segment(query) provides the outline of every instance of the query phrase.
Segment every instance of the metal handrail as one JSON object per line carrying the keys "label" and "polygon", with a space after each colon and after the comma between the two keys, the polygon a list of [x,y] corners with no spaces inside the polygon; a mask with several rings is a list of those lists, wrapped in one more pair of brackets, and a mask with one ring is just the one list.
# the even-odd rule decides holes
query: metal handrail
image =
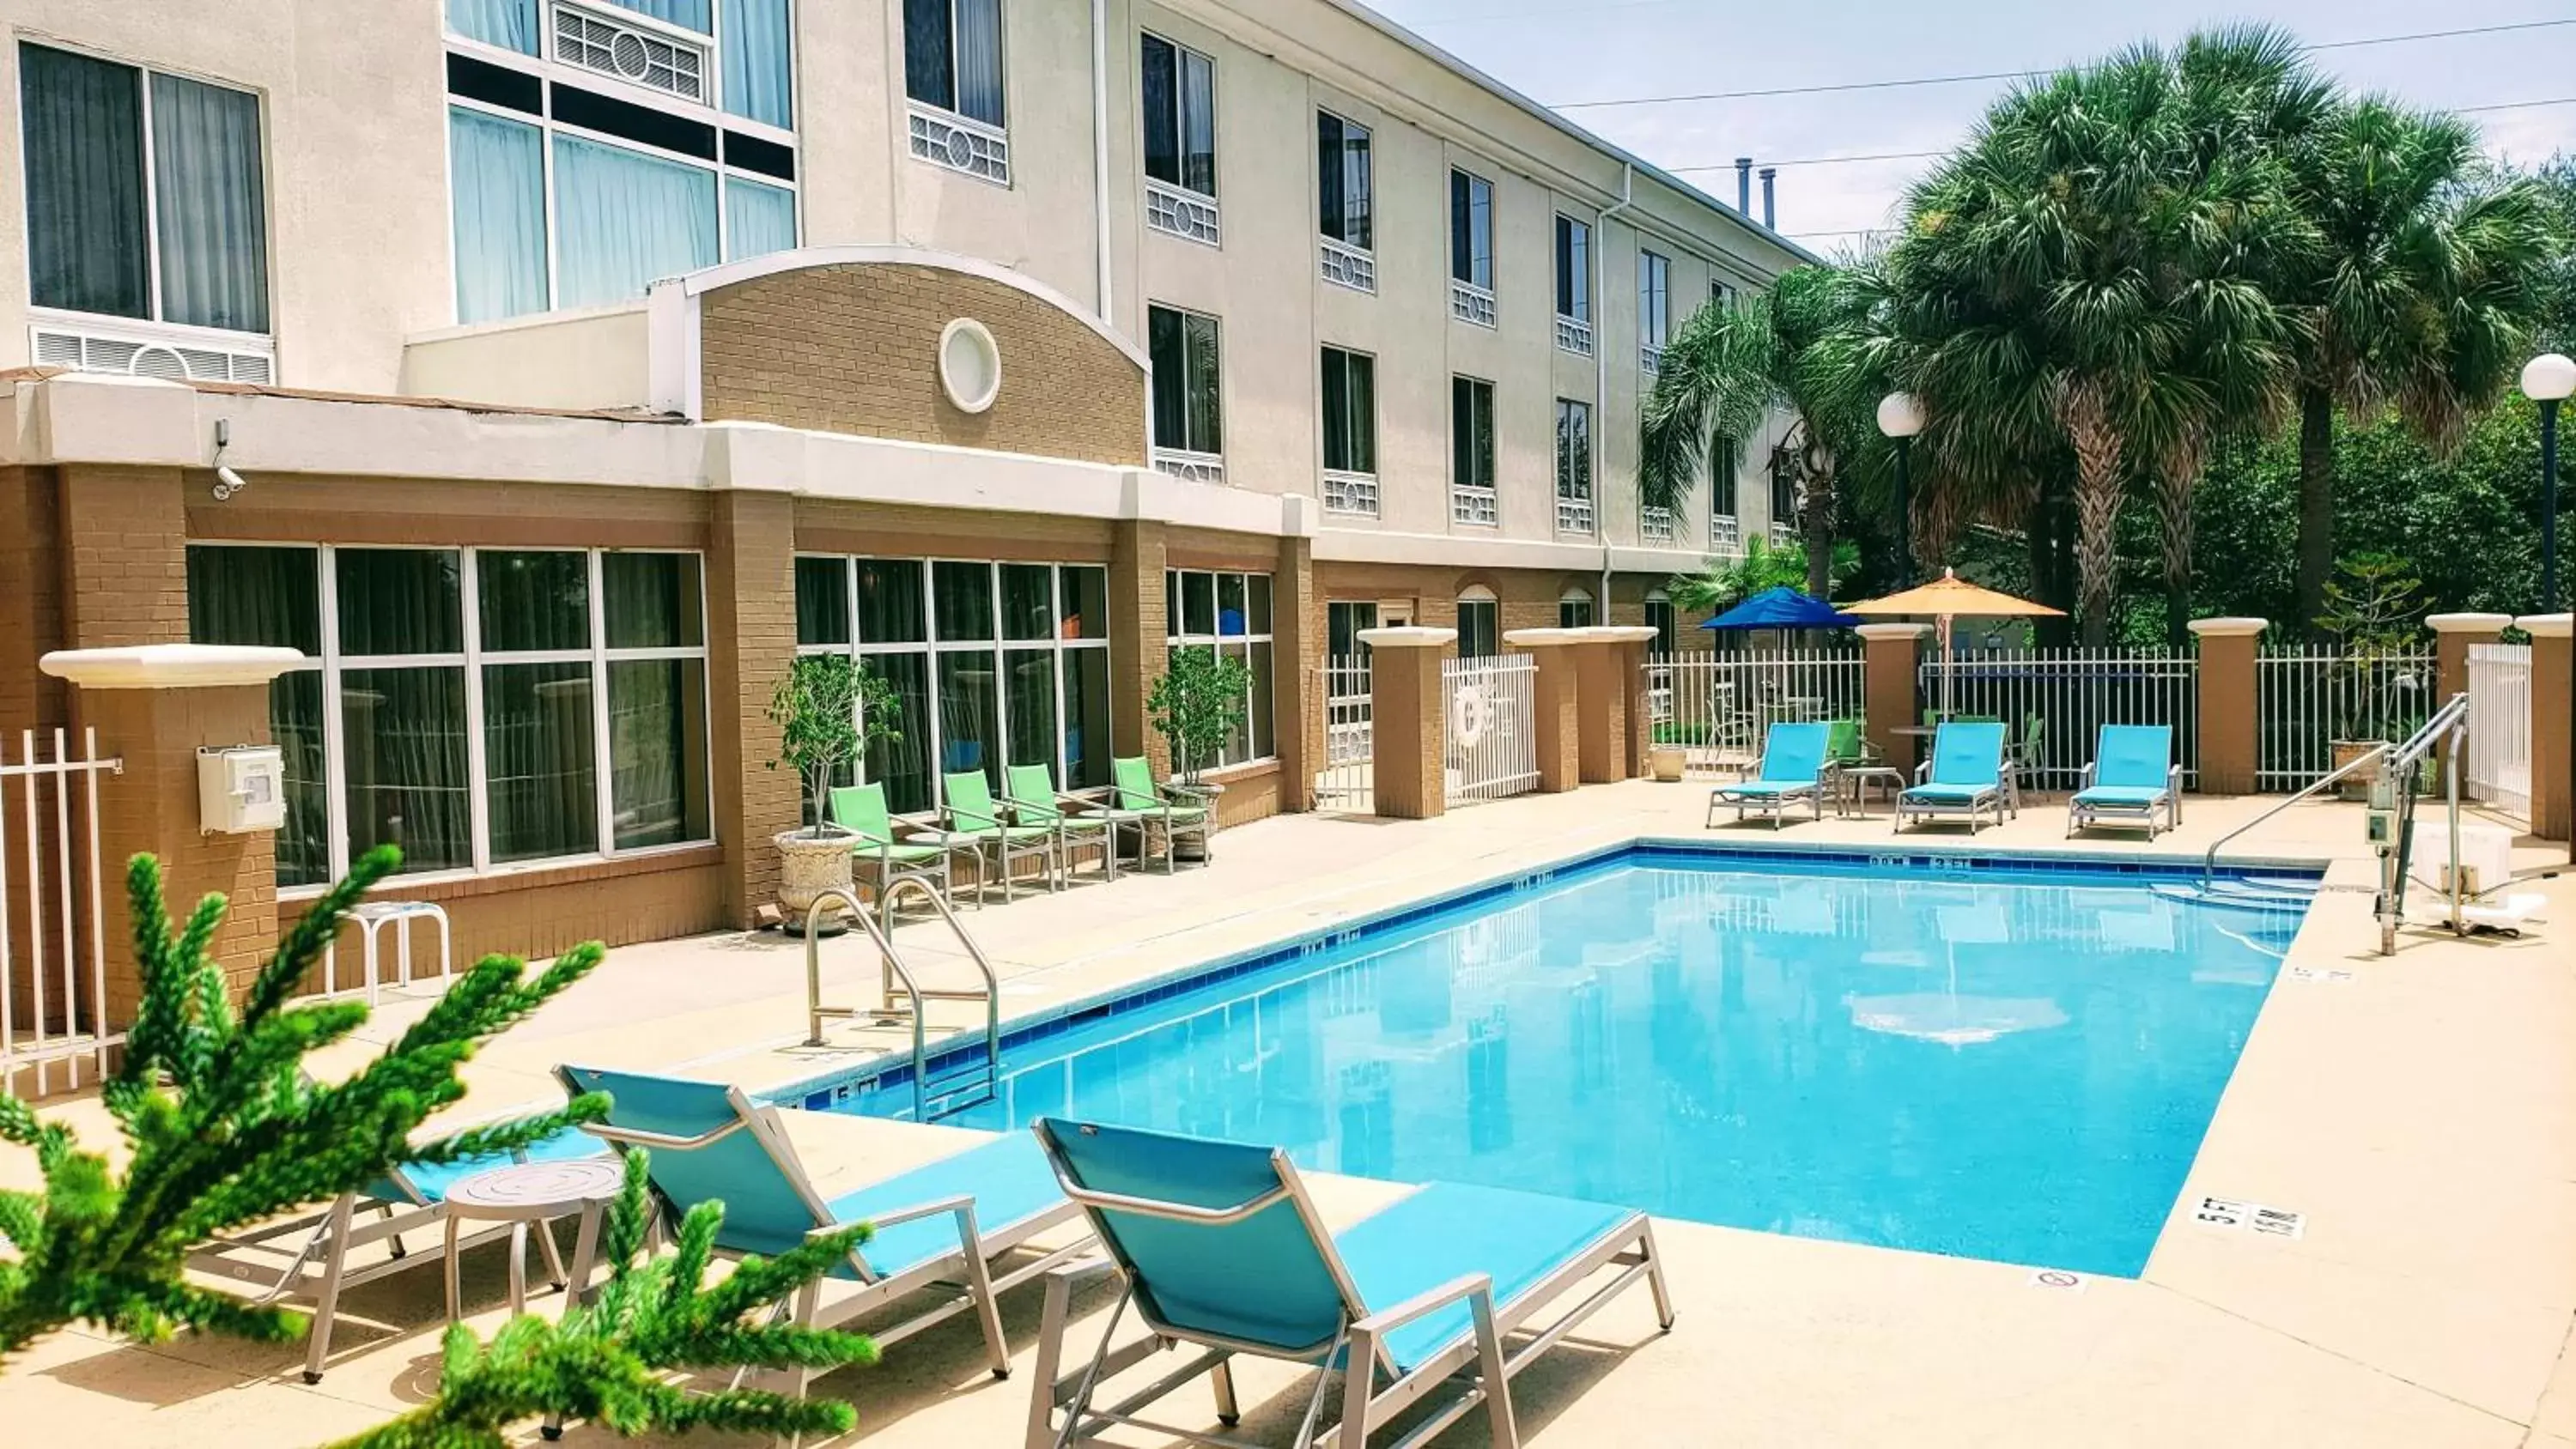
{"label": "metal handrail", "polygon": [[[2449,881],[2445,893],[2450,899],[2450,926],[2457,932],[2461,923],[2458,890],[2462,877],[2457,753],[2468,709],[2468,695],[2454,694],[2391,759],[2400,779],[2446,738],[2452,745],[2448,785]],[[2411,865],[2414,811],[2414,792],[2407,790],[2398,805],[2400,820],[2393,840],[2382,852],[2382,876],[2377,913],[2381,931],[2381,955],[2391,955],[2395,952],[2397,931],[2403,923],[2407,880]]]}
{"label": "metal handrail", "polygon": [[2223,834],[2204,853],[2202,884],[2206,888],[2214,877],[2215,861],[2222,848],[2234,839],[2258,827],[2286,809],[2365,765],[2381,760],[2389,755],[2393,747],[2385,743],[2381,743],[2273,805],[2253,819]]}
{"label": "metal handrail", "polygon": [[805,930],[809,1030],[804,1046],[824,1046],[823,1023],[828,1019],[858,1017],[863,1009],[823,1005],[821,997],[820,928],[826,904],[836,900],[846,904],[848,918],[855,920],[879,951],[884,971],[883,1004],[874,1014],[889,1015],[895,1012],[894,985],[898,980],[909,1000],[912,1031],[912,1076],[915,1121],[925,1120],[927,1053],[924,999],[982,999],[986,1006],[985,1040],[988,1068],[998,1082],[999,1060],[999,979],[988,958],[928,882],[917,877],[899,877],[881,893],[879,905],[891,916],[890,904],[905,888],[918,888],[961,943],[985,980],[984,992],[923,990],[893,945],[888,931],[866,910],[854,887],[826,886],[808,907]]}

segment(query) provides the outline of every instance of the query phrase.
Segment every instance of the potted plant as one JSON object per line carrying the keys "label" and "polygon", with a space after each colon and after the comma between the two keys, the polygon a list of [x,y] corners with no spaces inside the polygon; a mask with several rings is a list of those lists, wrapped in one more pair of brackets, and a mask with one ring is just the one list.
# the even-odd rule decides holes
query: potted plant
{"label": "potted plant", "polygon": [[[828,794],[837,771],[876,745],[898,741],[898,702],[890,683],[841,654],[797,656],[774,694],[766,715],[780,729],[780,757],[766,762],[774,770],[783,762],[797,772],[810,823],[772,837],[781,855],[779,900],[788,930],[801,933],[805,916],[819,894],[828,889],[850,890],[853,834],[829,821]],[[837,913],[830,918],[830,931],[843,929]]]}
{"label": "potted plant", "polygon": [[[1206,797],[1210,811],[1223,786],[1202,781],[1203,768],[1217,757],[1228,739],[1246,723],[1252,672],[1242,660],[1202,647],[1180,649],[1171,655],[1165,672],[1154,684],[1147,701],[1150,721],[1166,740],[1177,778],[1188,791]],[[1184,837],[1182,844],[1196,850],[1204,844]]]}
{"label": "potted plant", "polygon": [[[2327,610],[2316,620],[2320,628],[2336,637],[2343,653],[2330,680],[2330,751],[2332,768],[2342,769],[2405,733],[2406,695],[2417,690],[2420,682],[2392,665],[2415,640],[2415,612],[2420,585],[2403,561],[2384,554],[2367,554],[2343,562],[2325,590]],[[2339,781],[2340,798],[2363,801],[2383,772],[2377,763],[2356,770]]]}

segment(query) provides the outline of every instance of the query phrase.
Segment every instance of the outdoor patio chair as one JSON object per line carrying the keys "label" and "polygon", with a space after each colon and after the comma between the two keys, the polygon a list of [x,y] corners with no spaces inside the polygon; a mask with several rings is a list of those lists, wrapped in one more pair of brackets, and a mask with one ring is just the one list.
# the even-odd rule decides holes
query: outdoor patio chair
{"label": "outdoor patio chair", "polygon": [[1754,776],[1711,789],[1706,824],[1713,828],[1717,809],[1727,805],[1735,806],[1739,823],[1750,810],[1769,814],[1776,831],[1791,806],[1804,799],[1817,819],[1822,817],[1823,795],[1832,725],[1824,722],[1784,722],[1771,724]]}
{"label": "outdoor patio chair", "polygon": [[1150,861],[1152,834],[1161,833],[1167,874],[1176,868],[1175,840],[1186,835],[1200,840],[1204,860],[1213,860],[1214,812],[1207,797],[1179,784],[1155,785],[1149,761],[1142,756],[1112,759],[1112,783],[1107,796],[1110,808],[1139,829],[1139,868]]}
{"label": "outdoor patio chair", "polygon": [[[999,1319],[997,1296],[1091,1247],[1088,1236],[1057,1248],[1033,1248],[1031,1240],[1076,1218],[1036,1143],[1015,1133],[825,1200],[812,1184],[773,1104],[754,1103],[738,1086],[564,1064],[555,1071],[568,1093],[607,1092],[614,1102],[607,1120],[585,1130],[611,1143],[647,1149],[650,1184],[670,1227],[701,1202],[722,1201],[725,1211],[715,1249],[726,1256],[776,1255],[818,1232],[867,1221],[876,1231],[827,1276],[830,1284],[855,1288],[825,1305],[823,1283],[811,1283],[775,1311],[805,1327],[831,1327],[928,1291],[942,1301],[870,1336],[883,1348],[966,1311],[978,1314],[994,1377],[1008,1377],[1008,1350]],[[793,1369],[795,1393],[803,1394],[810,1372]],[[1025,1251],[1036,1256],[1004,1270],[1002,1261]]]}
{"label": "outdoor patio chair", "polygon": [[1105,879],[1114,881],[1117,869],[1116,823],[1109,813],[1092,808],[1097,802],[1056,790],[1046,764],[1009,766],[1006,770],[1004,802],[1017,824],[1050,828],[1056,833],[1056,847],[1061,870],[1069,877],[1075,851],[1088,847],[1099,850]]}
{"label": "outdoor patio chair", "polygon": [[2003,762],[2005,727],[1999,722],[1950,721],[1938,726],[1932,757],[1918,772],[1918,783],[1900,792],[1895,807],[1895,827],[1900,833],[1914,817],[1964,816],[1974,832],[1983,815],[1990,813],[1999,826],[2004,820],[2009,797]]}
{"label": "outdoor patio chair", "polygon": [[2104,725],[2099,732],[2095,760],[2084,769],[2082,786],[2069,801],[2067,836],[2098,824],[2145,825],[2150,841],[2156,835],[2160,813],[2168,830],[2180,825],[2183,768],[2172,760],[2171,728],[2167,726]]}
{"label": "outdoor patio chair", "polygon": [[[1006,904],[1014,898],[1016,879],[1015,863],[1026,858],[1041,861],[1050,888],[1061,884],[1062,864],[1057,833],[1051,826],[1012,824],[991,793],[989,780],[979,769],[942,776],[946,805],[939,821],[948,838],[972,843],[980,849],[983,862],[998,870]],[[986,873],[979,868],[977,897],[981,898]]]}
{"label": "outdoor patio chair", "polygon": [[[1508,1381],[1604,1304],[1643,1278],[1665,1330],[1675,1317],[1647,1218],[1634,1210],[1529,1193],[1449,1183],[1431,1183],[1335,1234],[1327,1231],[1285,1149],[1043,1118],[1033,1124],[1066,1194],[1082,1207],[1111,1262],[1063,1269],[1049,1279],[1027,1435],[1030,1449],[1077,1443],[1120,1423],[1198,1443],[1242,1444],[1138,1417],[1156,1401],[1203,1374],[1210,1376],[1221,1424],[1238,1422],[1230,1360],[1242,1354],[1317,1370],[1295,1446],[1315,1444],[1324,1392],[1338,1373],[1343,1381],[1336,1445],[1362,1449],[1372,1429],[1440,1393],[1438,1405],[1406,1431],[1405,1444],[1425,1443],[1481,1404],[1498,1447],[1519,1444]],[[1122,1291],[1097,1349],[1080,1372],[1059,1376],[1073,1282],[1114,1271]],[[1104,1382],[1170,1345],[1198,1350],[1191,1360],[1103,1409]],[[1111,1338],[1129,1307],[1152,1336],[1113,1350]],[[1529,1334],[1507,1353],[1506,1338]]]}
{"label": "outdoor patio chair", "polygon": [[881,782],[830,789],[827,799],[832,821],[860,837],[852,852],[853,864],[872,863],[875,867],[874,889],[881,903],[897,878],[920,878],[953,905],[954,856],[960,852],[978,856],[980,845],[933,830],[916,830],[908,834],[892,820]]}
{"label": "outdoor patio chair", "polygon": [[2045,715],[2031,713],[2023,715],[2019,737],[2008,742],[2006,759],[2011,771],[2007,780],[2012,808],[2018,812],[2026,787],[2034,783],[2041,765],[2046,729]]}
{"label": "outdoor patio chair", "polygon": [[[303,1377],[307,1385],[321,1382],[343,1291],[413,1267],[443,1261],[447,1248],[442,1230],[445,1194],[453,1185],[480,1172],[517,1162],[568,1160],[602,1156],[608,1149],[589,1135],[569,1129],[519,1152],[493,1154],[443,1163],[398,1165],[359,1192],[344,1194],[325,1209],[211,1241],[189,1253],[188,1268],[211,1277],[254,1281],[274,1275],[254,1301],[263,1304],[283,1299],[308,1299],[314,1307]],[[568,1280],[550,1230],[535,1233],[551,1281],[560,1289]],[[458,1239],[456,1252],[512,1235],[512,1224],[498,1223]],[[351,1265],[351,1252],[382,1242],[386,1256]],[[428,1247],[416,1251],[402,1235],[420,1232]],[[359,1222],[360,1214],[373,1214],[375,1221]]]}

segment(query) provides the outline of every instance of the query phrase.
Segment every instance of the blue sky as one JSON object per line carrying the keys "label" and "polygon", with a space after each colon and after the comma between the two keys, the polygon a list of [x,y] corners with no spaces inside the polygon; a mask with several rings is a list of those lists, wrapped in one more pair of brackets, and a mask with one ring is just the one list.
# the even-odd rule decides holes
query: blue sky
{"label": "blue sky", "polygon": [[[2284,25],[2312,44],[2566,18],[2565,0],[2271,0],[2252,10],[2213,10],[2179,0],[2146,0],[2096,9],[2053,0],[1755,3],[1739,0],[1366,0],[1386,15],[1544,104],[2008,71],[2086,59],[2137,39],[2173,40],[2201,25],[2251,19]],[[1984,82],[1794,96],[1568,110],[1573,119],[1666,168],[1721,167],[1685,175],[1722,199],[1733,200],[1732,158],[1749,153],[1766,162],[1940,150],[1956,142],[2000,85]],[[2355,89],[2383,91],[2423,107],[2462,107],[2576,97],[2576,24],[2556,28],[2324,50],[2314,59]],[[1778,227],[1825,253],[1857,240],[1851,231],[1884,225],[1920,159],[1784,166],[1779,176]],[[2476,113],[2492,152],[2525,162],[2576,149],[2576,104]]]}

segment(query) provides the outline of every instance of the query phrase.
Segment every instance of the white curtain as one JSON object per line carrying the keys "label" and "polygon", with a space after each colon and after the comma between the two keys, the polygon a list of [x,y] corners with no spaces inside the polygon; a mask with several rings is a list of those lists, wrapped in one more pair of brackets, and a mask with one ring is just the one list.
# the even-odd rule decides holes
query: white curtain
{"label": "white curtain", "polygon": [[447,25],[452,33],[532,56],[538,53],[538,15],[535,0],[447,0]]}
{"label": "white curtain", "polygon": [[709,171],[559,134],[554,153],[557,238],[557,307],[570,308],[608,304],[640,296],[651,281],[713,265],[718,259],[716,176]]}
{"label": "white curtain", "polygon": [[709,0],[612,0],[618,6],[703,34],[711,33]]}
{"label": "white curtain", "polygon": [[726,112],[783,128],[792,127],[792,45],[787,0],[723,0],[721,47],[723,54],[723,102]]}
{"label": "white curtain", "polygon": [[955,0],[956,110],[962,115],[998,127],[1005,124],[1004,81],[1000,0]]}
{"label": "white curtain", "polygon": [[457,321],[472,324],[547,309],[542,136],[536,127],[461,108],[450,108],[450,138]]}
{"label": "white curtain", "polygon": [[731,260],[791,249],[797,245],[795,195],[786,189],[729,177],[725,180],[726,218],[726,260]]}
{"label": "white curtain", "polygon": [[157,73],[151,77],[153,147],[163,319],[178,323],[251,332],[268,331],[265,222],[259,106],[256,95]]}

